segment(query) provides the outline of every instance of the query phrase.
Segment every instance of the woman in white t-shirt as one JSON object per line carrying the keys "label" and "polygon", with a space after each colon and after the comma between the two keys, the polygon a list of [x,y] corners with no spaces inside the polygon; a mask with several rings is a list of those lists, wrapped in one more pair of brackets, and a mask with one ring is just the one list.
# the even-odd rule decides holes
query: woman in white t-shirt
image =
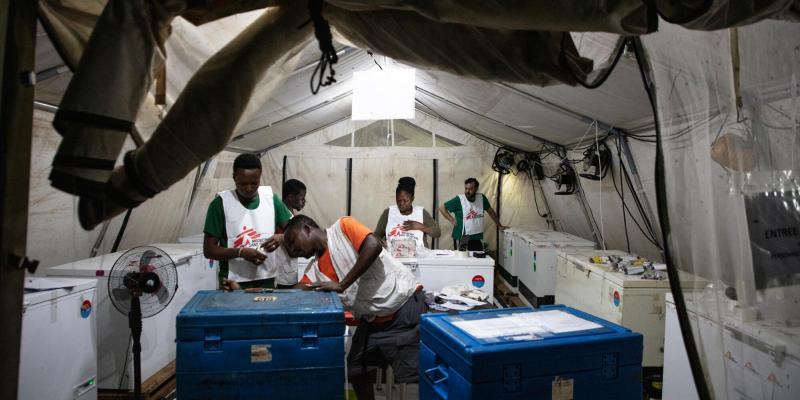
{"label": "woman in white t-shirt", "polygon": [[428,247],[425,237],[438,238],[441,234],[438,224],[428,212],[422,207],[413,205],[416,181],[410,177],[404,177],[399,179],[396,191],[396,204],[385,209],[378,221],[374,234],[380,238],[385,244],[390,238],[413,237],[417,242],[417,247]]}

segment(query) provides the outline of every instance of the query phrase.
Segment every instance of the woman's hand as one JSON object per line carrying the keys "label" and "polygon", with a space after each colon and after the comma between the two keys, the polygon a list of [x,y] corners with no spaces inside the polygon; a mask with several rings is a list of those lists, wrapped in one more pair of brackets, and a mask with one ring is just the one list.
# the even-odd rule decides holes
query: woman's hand
{"label": "woman's hand", "polygon": [[427,227],[423,224],[419,222],[410,220],[408,220],[403,222],[403,227],[408,230],[418,230],[423,231],[427,230]]}

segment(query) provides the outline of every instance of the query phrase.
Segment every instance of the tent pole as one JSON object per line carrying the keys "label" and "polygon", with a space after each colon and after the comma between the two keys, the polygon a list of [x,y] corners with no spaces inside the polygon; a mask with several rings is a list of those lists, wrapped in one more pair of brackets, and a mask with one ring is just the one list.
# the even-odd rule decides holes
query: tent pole
{"label": "tent pole", "polygon": [[[432,214],[434,221],[438,222],[438,184],[438,159],[433,159],[433,203]],[[438,245],[438,238],[431,238],[431,248],[436,249]]]}
{"label": "tent pole", "polygon": [[[286,183],[287,179],[287,171],[286,173],[287,165],[287,160],[288,156],[284,154],[282,162],[282,185]],[[282,192],[281,195],[285,197],[285,193]]]}
{"label": "tent pole", "polygon": [[[498,173],[498,181],[496,191],[496,210],[498,221],[501,221],[501,206],[502,190],[503,174]],[[499,239],[500,227],[496,224],[496,241],[495,245],[496,245],[495,249],[499,252]]]}
{"label": "tent pole", "polygon": [[25,268],[33,273],[38,262],[30,260],[25,256],[29,205],[30,165],[31,156],[35,69],[36,14],[37,1],[14,0],[0,2],[0,77],[0,146],[0,205],[0,219],[2,223],[0,230],[0,318],[3,322],[0,331],[0,379],[0,399],[16,399],[18,395],[18,380],[20,356],[23,293]]}
{"label": "tent pole", "polygon": [[352,158],[348,158],[347,163],[347,216],[352,216]]}

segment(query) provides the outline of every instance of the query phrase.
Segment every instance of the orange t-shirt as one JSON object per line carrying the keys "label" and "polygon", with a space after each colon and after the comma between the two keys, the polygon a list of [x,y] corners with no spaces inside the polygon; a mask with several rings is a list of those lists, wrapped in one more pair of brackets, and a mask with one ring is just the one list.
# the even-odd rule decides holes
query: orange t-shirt
{"label": "orange t-shirt", "polygon": [[[343,232],[351,243],[354,249],[358,252],[367,236],[373,232],[371,230],[352,217],[343,217],[338,221]],[[320,272],[335,282],[340,282],[340,277],[338,277],[333,266],[329,252],[327,249],[317,261]],[[304,275],[300,283],[308,284],[312,283],[308,276]]]}

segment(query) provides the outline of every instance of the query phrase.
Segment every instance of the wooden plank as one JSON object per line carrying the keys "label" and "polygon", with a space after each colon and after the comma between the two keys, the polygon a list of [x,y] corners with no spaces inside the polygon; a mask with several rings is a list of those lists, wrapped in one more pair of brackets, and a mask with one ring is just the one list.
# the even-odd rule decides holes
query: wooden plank
{"label": "wooden plank", "polygon": [[159,388],[169,381],[174,380],[176,363],[173,359],[173,361],[160,370],[154,374],[149,378],[142,383],[142,393],[148,393],[157,391]]}
{"label": "wooden plank", "polygon": [[23,79],[35,71],[36,0],[2,0],[0,6],[0,56],[2,61],[0,87],[0,167],[0,225],[0,318],[2,322],[0,332],[0,399],[17,399],[20,355],[20,344],[24,271],[12,264],[9,255],[24,256],[26,247],[33,106],[33,85]]}

